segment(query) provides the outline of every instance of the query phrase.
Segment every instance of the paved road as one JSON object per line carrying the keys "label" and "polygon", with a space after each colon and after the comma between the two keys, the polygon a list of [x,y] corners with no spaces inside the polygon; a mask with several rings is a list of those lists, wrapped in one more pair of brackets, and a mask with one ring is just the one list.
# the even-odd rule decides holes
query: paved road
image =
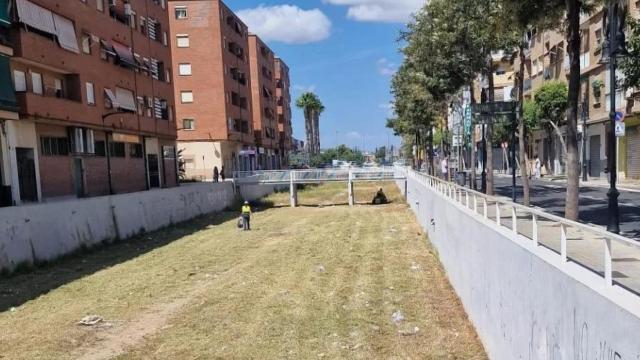
{"label": "paved road", "polygon": [[[606,227],[608,209],[607,188],[586,186],[580,188],[580,221]],[[562,216],[564,212],[566,185],[562,182],[555,183],[549,181],[532,179],[531,186],[531,205],[542,208],[551,213]],[[640,192],[622,191],[619,198],[621,235],[629,237],[640,241]],[[512,197],[511,177],[495,176],[495,187],[497,195]],[[517,179],[517,189],[518,203],[522,201],[522,190],[520,179]]]}

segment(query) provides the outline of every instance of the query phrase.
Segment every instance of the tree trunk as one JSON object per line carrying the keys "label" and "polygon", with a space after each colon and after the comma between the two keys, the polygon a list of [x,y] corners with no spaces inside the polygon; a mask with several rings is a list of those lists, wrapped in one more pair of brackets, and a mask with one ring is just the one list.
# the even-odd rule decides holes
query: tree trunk
{"label": "tree trunk", "polygon": [[[471,138],[471,145],[470,149],[471,153],[470,162],[471,162],[470,167],[471,178],[470,179],[470,185],[471,189],[476,190],[477,188],[476,177],[477,147],[476,139],[475,135],[475,124],[472,122],[470,138]],[[471,104],[475,104],[474,84],[472,82],[470,85],[470,92]]]}
{"label": "tree trunk", "polygon": [[305,123],[306,139],[307,143],[306,144],[307,154],[311,155],[312,154],[313,142],[312,140],[313,136],[313,132],[311,120],[311,110],[309,109],[305,109],[304,111]]}
{"label": "tree trunk", "polygon": [[313,127],[314,125],[314,138],[315,150],[315,154],[319,154],[320,152],[320,141],[319,126],[319,122],[320,112],[317,110],[315,110],[313,120],[314,122]]}
{"label": "tree trunk", "polygon": [[[488,122],[485,136],[487,146],[486,157],[486,194],[491,196],[494,195],[493,168],[493,154],[492,131],[493,116]],[[495,94],[493,65],[491,53],[489,50],[487,58],[487,68],[489,88],[488,91],[488,102],[493,103],[495,100]]]}
{"label": "tree trunk", "polygon": [[565,218],[572,220],[577,221],[579,217],[579,167],[577,133],[577,112],[580,88],[580,65],[579,61],[580,55],[580,0],[566,0],[567,10],[567,48],[570,59],[570,71],[568,97],[567,120],[567,187],[565,209]]}
{"label": "tree trunk", "polygon": [[517,111],[518,121],[519,145],[520,171],[523,190],[523,203],[526,207],[530,205],[530,190],[528,164],[526,153],[525,123],[523,114],[524,96],[524,84],[525,62],[524,46],[519,46],[519,56],[520,60],[519,71],[517,76],[518,96],[518,107]]}

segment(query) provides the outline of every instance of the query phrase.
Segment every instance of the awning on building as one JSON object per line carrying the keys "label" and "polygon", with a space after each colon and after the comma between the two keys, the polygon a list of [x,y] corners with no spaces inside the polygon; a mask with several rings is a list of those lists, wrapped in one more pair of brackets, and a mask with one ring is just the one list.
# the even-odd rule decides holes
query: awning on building
{"label": "awning on building", "polygon": [[136,105],[134,97],[133,92],[129,90],[117,87],[116,88],[116,94],[117,103],[120,109],[129,110],[136,113]]}
{"label": "awning on building", "polygon": [[109,41],[103,40],[101,38],[100,42],[101,48],[109,55],[116,56],[116,53],[113,46]]}
{"label": "awning on building", "polygon": [[115,95],[111,89],[105,88],[104,91],[105,95],[109,100],[111,103],[113,108],[119,108],[120,106]]}
{"label": "awning on building", "polygon": [[54,23],[55,25],[57,38],[59,43],[62,48],[75,53],[80,53],[74,25],[70,20],[54,13],[53,16]]}
{"label": "awning on building", "polygon": [[115,52],[119,59],[119,61],[131,66],[136,66],[136,62],[134,58],[133,54],[130,48],[122,44],[116,42],[112,42],[113,48]]}
{"label": "awning on building", "polygon": [[11,77],[10,62],[10,57],[0,55],[0,110],[17,111],[17,103],[13,86],[13,82]]}
{"label": "awning on building", "polygon": [[34,28],[48,33],[53,35],[57,35],[52,12],[27,0],[17,0],[16,2],[17,6],[19,21]]}

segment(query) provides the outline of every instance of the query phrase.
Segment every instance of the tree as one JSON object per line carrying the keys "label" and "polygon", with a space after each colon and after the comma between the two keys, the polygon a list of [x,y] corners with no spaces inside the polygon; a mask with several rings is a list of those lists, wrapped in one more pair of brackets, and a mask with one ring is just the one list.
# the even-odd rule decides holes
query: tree
{"label": "tree", "polygon": [[317,95],[311,92],[305,92],[296,100],[296,106],[304,111],[307,148],[310,155],[317,155],[320,150],[319,127],[319,116],[325,109],[325,108]]}
{"label": "tree", "polygon": [[387,151],[386,146],[383,146],[379,148],[376,148],[375,155],[376,159],[380,162],[384,163],[386,160]]}
{"label": "tree", "polygon": [[354,149],[350,148],[345,145],[340,145],[334,148],[327,149],[318,154],[311,157],[310,164],[311,166],[315,167],[326,164],[331,164],[333,160],[338,160],[350,162],[354,162],[360,166],[364,161],[364,156],[361,151]]}
{"label": "tree", "polygon": [[640,21],[629,17],[628,22],[627,49],[630,55],[619,60],[619,69],[624,75],[621,85],[625,88],[640,87]]}
{"label": "tree", "polygon": [[529,39],[526,34],[534,27],[541,31],[558,27],[563,14],[561,4],[531,0],[503,0],[504,16],[503,22],[521,37],[517,43],[517,52],[519,67],[516,72],[515,82],[517,97],[517,105],[516,114],[518,126],[518,140],[520,169],[523,191],[523,205],[530,206],[530,191],[528,161],[526,141],[530,136],[531,122],[536,114],[535,104],[524,99],[524,80],[526,60],[525,52],[529,45]]}
{"label": "tree", "polygon": [[[563,154],[568,154],[567,141],[566,142],[559,128],[566,124],[566,119],[565,115],[568,107],[568,89],[566,83],[559,81],[552,81],[545,84],[534,93],[534,100],[536,107],[536,114],[539,126],[546,129],[548,134],[548,140],[552,145],[552,134],[555,132],[562,145]],[[549,146],[550,149],[554,147]]]}

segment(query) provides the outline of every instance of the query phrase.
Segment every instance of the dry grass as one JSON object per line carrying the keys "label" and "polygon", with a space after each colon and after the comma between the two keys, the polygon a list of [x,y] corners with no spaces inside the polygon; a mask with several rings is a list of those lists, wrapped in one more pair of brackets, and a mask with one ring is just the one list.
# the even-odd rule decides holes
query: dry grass
{"label": "dry grass", "polygon": [[[354,207],[329,205],[347,203],[346,184],[331,184],[298,192],[301,208],[287,208],[288,194],[275,194],[268,199],[274,206],[254,214],[251,232],[239,232],[235,227],[235,214],[223,214],[198,220],[126,245],[122,244],[84,257],[65,261],[50,268],[0,281],[0,295],[6,287],[10,293],[28,291],[25,282],[32,280],[39,284],[28,296],[16,297],[22,303],[14,309],[0,313],[0,359],[102,358],[114,356],[124,359],[441,359],[487,359],[482,348],[437,259],[393,185],[385,184],[385,190],[394,203],[379,207],[364,205]],[[82,328],[74,323],[87,314],[100,314],[112,324],[109,328]],[[357,201],[368,202],[377,188],[377,184],[356,184]],[[398,324],[392,323],[391,316],[399,309],[406,319]],[[51,291],[30,301],[22,301],[48,287]],[[55,281],[56,274],[69,277],[63,285]],[[78,265],[83,276],[67,276]],[[4,304],[11,302],[11,295],[5,295]],[[55,286],[45,283],[49,277]]]}

